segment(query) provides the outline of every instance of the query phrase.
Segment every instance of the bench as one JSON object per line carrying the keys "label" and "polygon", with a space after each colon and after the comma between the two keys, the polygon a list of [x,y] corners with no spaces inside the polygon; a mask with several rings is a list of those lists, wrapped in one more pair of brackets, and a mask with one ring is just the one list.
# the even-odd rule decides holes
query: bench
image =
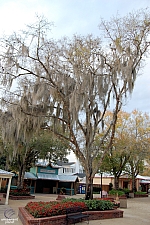
{"label": "bench", "polygon": [[87,223],[89,223],[89,215],[87,214],[83,214],[81,210],[81,207],[69,207],[71,208],[67,208],[66,211],[66,215],[67,225],[69,221],[75,224],[77,222],[83,221],[82,220],[83,218],[87,218]]}

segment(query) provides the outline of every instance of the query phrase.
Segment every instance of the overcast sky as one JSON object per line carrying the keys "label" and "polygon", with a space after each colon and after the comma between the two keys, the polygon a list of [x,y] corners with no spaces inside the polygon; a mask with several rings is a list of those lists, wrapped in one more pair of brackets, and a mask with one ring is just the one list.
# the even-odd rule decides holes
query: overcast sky
{"label": "overcast sky", "polygon": [[[106,19],[110,19],[113,15],[120,14],[118,15],[123,16],[130,12],[143,8],[150,7],[150,0],[0,0],[0,35],[4,34],[9,34],[14,31],[21,29],[27,24],[32,23],[35,19],[36,14],[40,15],[44,15],[50,22],[54,22],[54,26],[51,34],[53,38],[60,38],[64,36],[72,37],[73,34],[79,34],[83,35],[92,34],[98,37],[99,33],[98,25],[100,22],[100,18]],[[128,99],[126,106],[123,109],[129,112],[135,109],[145,112],[150,112],[150,99],[149,101],[150,93],[150,58],[147,59],[145,67],[140,71],[141,75],[137,79],[133,93],[131,99]]]}

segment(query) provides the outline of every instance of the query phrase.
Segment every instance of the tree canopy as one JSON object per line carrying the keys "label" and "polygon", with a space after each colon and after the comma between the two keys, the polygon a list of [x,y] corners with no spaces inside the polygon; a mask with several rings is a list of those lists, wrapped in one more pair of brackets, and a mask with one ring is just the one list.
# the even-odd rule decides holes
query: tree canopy
{"label": "tree canopy", "polygon": [[48,130],[42,130],[37,136],[33,138],[33,139],[30,143],[30,148],[36,150],[36,157],[35,161],[39,159],[45,159],[49,161],[50,162],[55,164],[57,160],[58,161],[66,162],[68,161],[66,157],[67,155],[70,151],[69,147],[69,143],[65,140],[61,140],[56,137],[53,133]]}
{"label": "tree canopy", "polygon": [[[65,158],[69,151],[69,143],[65,140],[61,140],[56,137],[51,131],[47,130],[41,130],[37,131],[29,128],[33,125],[30,122],[28,125],[28,131],[27,136],[22,128],[21,132],[17,133],[18,127],[19,125],[16,120],[16,115],[14,118],[14,112],[8,111],[5,112],[1,112],[1,132],[0,153],[4,156],[5,162],[5,169],[13,170],[19,172],[18,179],[18,185],[17,183],[18,188],[22,188],[23,186],[24,173],[30,169],[39,159],[46,159],[54,163],[58,160],[64,161],[68,160]],[[9,114],[9,119],[8,117]],[[26,126],[27,128],[27,123]]]}

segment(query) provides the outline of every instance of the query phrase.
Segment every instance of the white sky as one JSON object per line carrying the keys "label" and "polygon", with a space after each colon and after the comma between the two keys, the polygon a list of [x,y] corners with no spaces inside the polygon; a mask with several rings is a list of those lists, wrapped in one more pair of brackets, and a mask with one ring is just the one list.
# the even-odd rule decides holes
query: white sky
{"label": "white sky", "polygon": [[[50,22],[54,22],[54,26],[51,34],[53,38],[60,38],[64,36],[68,36],[70,37],[74,34],[79,34],[83,35],[92,34],[98,37],[99,33],[98,25],[100,22],[100,18],[109,19],[118,12],[120,16],[124,16],[129,12],[143,8],[150,7],[150,0],[0,0],[0,37],[3,33],[8,34],[14,31],[21,29],[27,24],[34,22],[36,14],[40,15],[44,15]],[[147,59],[145,68],[141,70],[142,75],[137,79],[133,93],[132,98],[128,100],[126,105],[123,109],[129,112],[135,109],[145,112],[150,112],[150,99],[149,101],[150,93],[150,58]]]}

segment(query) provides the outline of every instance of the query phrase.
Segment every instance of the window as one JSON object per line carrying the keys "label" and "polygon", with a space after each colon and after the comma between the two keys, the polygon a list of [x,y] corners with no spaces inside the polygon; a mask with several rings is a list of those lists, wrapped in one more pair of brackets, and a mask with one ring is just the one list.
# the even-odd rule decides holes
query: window
{"label": "window", "polygon": [[75,171],[75,169],[73,168],[63,168],[63,173],[74,173]]}

